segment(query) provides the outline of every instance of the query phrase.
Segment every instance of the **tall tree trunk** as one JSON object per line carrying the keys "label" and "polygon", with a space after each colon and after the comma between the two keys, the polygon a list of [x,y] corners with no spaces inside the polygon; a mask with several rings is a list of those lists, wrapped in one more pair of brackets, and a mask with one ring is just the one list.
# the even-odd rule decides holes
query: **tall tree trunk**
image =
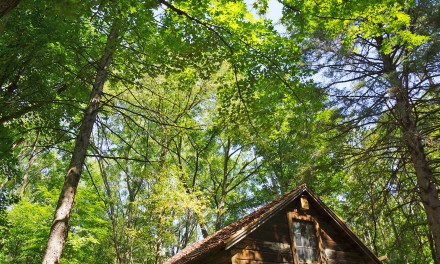
{"label": "tall tree trunk", "polygon": [[388,74],[391,86],[392,92],[394,92],[396,103],[396,109],[397,113],[395,115],[399,123],[403,141],[411,157],[412,163],[414,167],[417,180],[417,185],[419,190],[421,201],[424,207],[430,229],[432,233],[434,243],[436,262],[440,262],[440,201],[437,189],[435,183],[435,178],[432,170],[428,162],[422,141],[422,137],[418,129],[415,119],[408,92],[408,81],[405,77],[404,73],[400,77],[390,55],[383,55],[382,57],[384,68],[384,73]]}
{"label": "tall tree trunk", "polygon": [[401,115],[403,139],[410,153],[414,167],[421,199],[427,216],[429,226],[433,236],[436,259],[436,263],[440,262],[439,254],[440,244],[440,200],[438,195],[438,191],[434,183],[435,179],[431,168],[428,163],[421,137],[417,129],[415,122],[411,115],[410,105],[408,97],[405,91],[400,90],[397,95],[397,108]]}
{"label": "tall tree trunk", "polygon": [[70,215],[85,159],[86,153],[93,128],[97,115],[104,84],[107,79],[108,69],[117,44],[118,36],[117,30],[114,24],[107,38],[107,43],[101,58],[100,58],[96,74],[88,105],[86,109],[82,123],[76,140],[74,149],[64,182],[60,195],[51,228],[43,261],[44,264],[60,263],[60,260],[68,234],[68,223]]}

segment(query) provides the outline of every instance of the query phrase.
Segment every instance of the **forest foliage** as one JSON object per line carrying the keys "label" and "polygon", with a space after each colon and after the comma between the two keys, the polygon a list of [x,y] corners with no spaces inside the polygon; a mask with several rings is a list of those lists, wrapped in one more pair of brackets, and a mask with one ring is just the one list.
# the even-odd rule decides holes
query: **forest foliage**
{"label": "forest foliage", "polygon": [[[225,226],[302,183],[307,183],[354,231],[377,256],[387,256],[387,263],[440,263],[440,142],[440,71],[440,3],[436,1],[357,0],[343,1],[278,0],[282,10],[278,21],[267,18],[274,1],[208,0],[83,1],[65,0],[54,2],[28,0],[4,2],[0,8],[0,263],[38,263],[61,257],[61,263],[160,263],[185,247]],[[58,256],[50,247],[51,239],[62,241]]]}

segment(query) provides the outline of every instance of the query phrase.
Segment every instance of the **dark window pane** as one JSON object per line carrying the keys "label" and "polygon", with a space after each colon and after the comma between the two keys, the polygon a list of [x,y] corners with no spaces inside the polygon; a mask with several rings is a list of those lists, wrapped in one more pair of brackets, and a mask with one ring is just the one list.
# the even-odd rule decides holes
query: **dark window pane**
{"label": "dark window pane", "polygon": [[295,242],[297,246],[303,246],[301,242],[301,234],[296,233],[295,236]]}
{"label": "dark window pane", "polygon": [[302,231],[300,231],[302,235],[305,235],[307,233],[307,229],[306,224],[302,223],[300,225],[300,230]]}
{"label": "dark window pane", "polygon": [[309,223],[305,226],[307,226],[307,233],[311,235],[314,234],[314,227],[312,223]]}
{"label": "dark window pane", "polygon": [[318,257],[317,250],[312,250],[312,261],[318,261]]}
{"label": "dark window pane", "polygon": [[297,248],[298,259],[301,261],[305,261],[306,260],[305,257],[305,253],[303,248],[301,247],[299,248]]}
{"label": "dark window pane", "polygon": [[311,261],[311,254],[312,252],[311,251],[313,250],[309,249],[305,249],[305,258],[307,261]]}
{"label": "dark window pane", "polygon": [[318,260],[318,245],[316,235],[315,227],[313,223],[308,221],[297,221],[293,220],[293,231],[295,239],[296,247],[298,258],[300,262],[309,262]]}
{"label": "dark window pane", "polygon": [[307,234],[302,234],[302,238],[303,244],[304,247],[308,247],[310,246],[309,243],[309,236],[308,238]]}
{"label": "dark window pane", "polygon": [[317,248],[317,242],[315,238],[313,237],[315,236],[311,236],[310,238],[309,236],[309,243],[310,247],[315,248]]}

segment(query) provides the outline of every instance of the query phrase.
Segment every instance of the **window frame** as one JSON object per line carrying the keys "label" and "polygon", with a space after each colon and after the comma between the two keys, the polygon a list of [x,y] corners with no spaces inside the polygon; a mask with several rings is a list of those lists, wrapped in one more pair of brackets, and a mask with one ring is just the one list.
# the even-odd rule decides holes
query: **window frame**
{"label": "window frame", "polygon": [[301,213],[296,210],[295,211],[287,213],[288,222],[289,226],[289,232],[291,240],[291,248],[294,261],[295,264],[301,264],[298,257],[296,244],[294,231],[293,228],[293,224],[294,220],[303,221],[312,223],[315,231],[315,235],[317,242],[317,251],[318,261],[316,262],[307,262],[307,264],[323,264],[322,259],[323,246],[322,241],[319,230],[319,225],[317,221],[311,216],[304,213]]}

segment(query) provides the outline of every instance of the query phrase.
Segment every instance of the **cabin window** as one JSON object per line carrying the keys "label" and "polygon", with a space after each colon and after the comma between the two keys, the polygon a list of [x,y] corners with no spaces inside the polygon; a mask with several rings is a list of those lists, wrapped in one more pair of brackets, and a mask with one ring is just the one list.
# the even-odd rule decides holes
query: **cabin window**
{"label": "cabin window", "polygon": [[307,263],[318,263],[318,242],[315,233],[316,233],[314,223],[310,221],[302,221],[294,219],[293,222],[293,234],[295,242],[296,255],[300,264]]}
{"label": "cabin window", "polygon": [[292,212],[288,212],[289,231],[291,239],[291,244],[294,261],[295,264],[321,264],[321,252],[322,244],[320,236],[318,231],[319,229],[319,225],[313,217],[302,210],[296,210]]}

